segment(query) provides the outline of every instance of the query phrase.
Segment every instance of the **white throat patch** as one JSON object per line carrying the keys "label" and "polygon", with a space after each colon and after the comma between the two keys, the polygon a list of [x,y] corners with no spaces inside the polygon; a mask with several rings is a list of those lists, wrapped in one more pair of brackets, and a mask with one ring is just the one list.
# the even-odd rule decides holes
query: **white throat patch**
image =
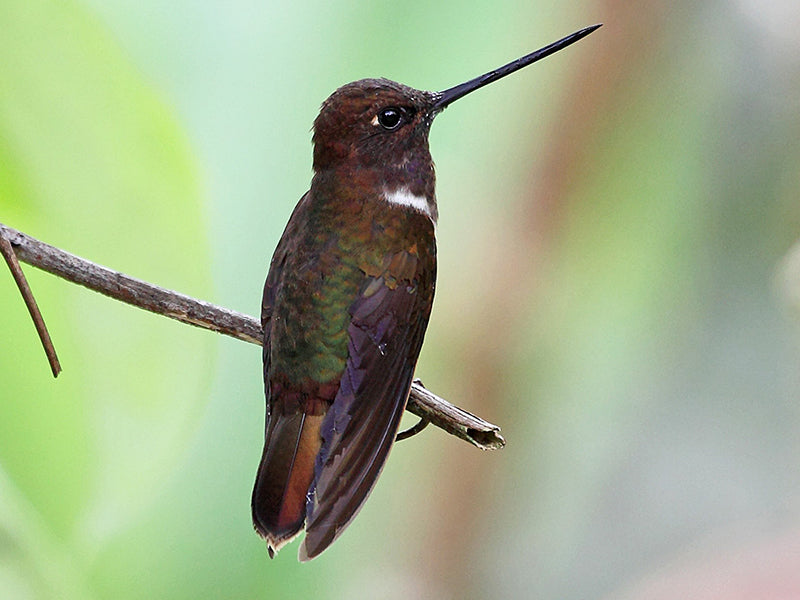
{"label": "white throat patch", "polygon": [[388,202],[396,205],[410,208],[426,215],[435,222],[435,218],[432,214],[430,205],[426,197],[411,193],[407,187],[401,187],[393,191],[384,189],[383,197]]}

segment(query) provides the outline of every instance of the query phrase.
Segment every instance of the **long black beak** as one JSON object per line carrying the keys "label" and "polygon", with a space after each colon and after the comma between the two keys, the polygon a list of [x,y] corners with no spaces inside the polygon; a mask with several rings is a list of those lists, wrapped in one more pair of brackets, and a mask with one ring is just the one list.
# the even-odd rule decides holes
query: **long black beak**
{"label": "long black beak", "polygon": [[433,112],[439,112],[456,100],[476,90],[558,51],[576,42],[599,28],[603,24],[597,24],[578,31],[529,54],[511,62],[499,68],[461,84],[455,86],[439,93],[439,97],[433,107]]}

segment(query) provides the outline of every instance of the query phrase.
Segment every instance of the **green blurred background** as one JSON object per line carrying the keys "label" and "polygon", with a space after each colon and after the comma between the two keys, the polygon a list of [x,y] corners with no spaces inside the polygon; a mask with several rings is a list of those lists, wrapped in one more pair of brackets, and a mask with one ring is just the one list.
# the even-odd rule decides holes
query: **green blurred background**
{"label": "green blurred background", "polygon": [[795,0],[711,2],[368,2],[161,2],[134,0],[0,0],[0,221],[101,264],[249,314],[257,314],[268,261],[290,212],[310,181],[310,127],[322,100],[340,84],[367,76],[385,76],[422,89],[444,89],[597,21],[606,26],[575,46],[456,104],[437,120],[430,139],[438,175],[440,272],[434,312],[417,373],[430,389],[502,426],[507,448],[486,454],[434,429],[396,447],[375,492],[347,533],[315,562],[298,565],[295,542],[272,561],[250,525],[249,495],[262,444],[263,406],[259,348],[146,314],[26,267],[65,369],[54,381],[11,276],[0,270],[0,598],[118,599],[137,598],[607,598],[800,598],[800,246],[795,246],[800,220],[800,8]]}

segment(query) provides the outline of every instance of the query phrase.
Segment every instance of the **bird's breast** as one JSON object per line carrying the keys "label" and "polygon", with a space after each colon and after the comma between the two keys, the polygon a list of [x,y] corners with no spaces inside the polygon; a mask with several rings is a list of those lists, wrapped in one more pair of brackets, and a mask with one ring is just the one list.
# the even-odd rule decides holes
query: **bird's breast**
{"label": "bird's breast", "polygon": [[415,288],[421,266],[432,264],[435,259],[435,245],[432,220],[423,212],[375,198],[368,201],[345,199],[341,201],[319,201],[319,206],[310,205],[299,217],[304,220],[292,229],[300,235],[286,259],[278,285],[271,321],[270,350],[271,369],[284,374],[295,383],[306,382],[311,386],[337,381],[344,369],[348,354],[348,327],[351,321],[350,306],[362,295],[369,292],[370,282],[383,281],[391,290],[400,283]]}

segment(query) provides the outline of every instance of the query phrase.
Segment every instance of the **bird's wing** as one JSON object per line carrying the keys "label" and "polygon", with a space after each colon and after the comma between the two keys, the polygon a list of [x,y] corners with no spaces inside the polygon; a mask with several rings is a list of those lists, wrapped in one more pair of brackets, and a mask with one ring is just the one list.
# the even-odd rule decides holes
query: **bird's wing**
{"label": "bird's wing", "polygon": [[401,251],[388,258],[385,271],[365,277],[358,297],[350,308],[348,359],[335,399],[321,425],[322,445],[316,464],[314,481],[306,509],[306,535],[300,551],[301,560],[311,559],[330,545],[354,518],[374,486],[395,438],[406,403],[432,304],[435,278],[435,243],[431,234],[426,247]]}

